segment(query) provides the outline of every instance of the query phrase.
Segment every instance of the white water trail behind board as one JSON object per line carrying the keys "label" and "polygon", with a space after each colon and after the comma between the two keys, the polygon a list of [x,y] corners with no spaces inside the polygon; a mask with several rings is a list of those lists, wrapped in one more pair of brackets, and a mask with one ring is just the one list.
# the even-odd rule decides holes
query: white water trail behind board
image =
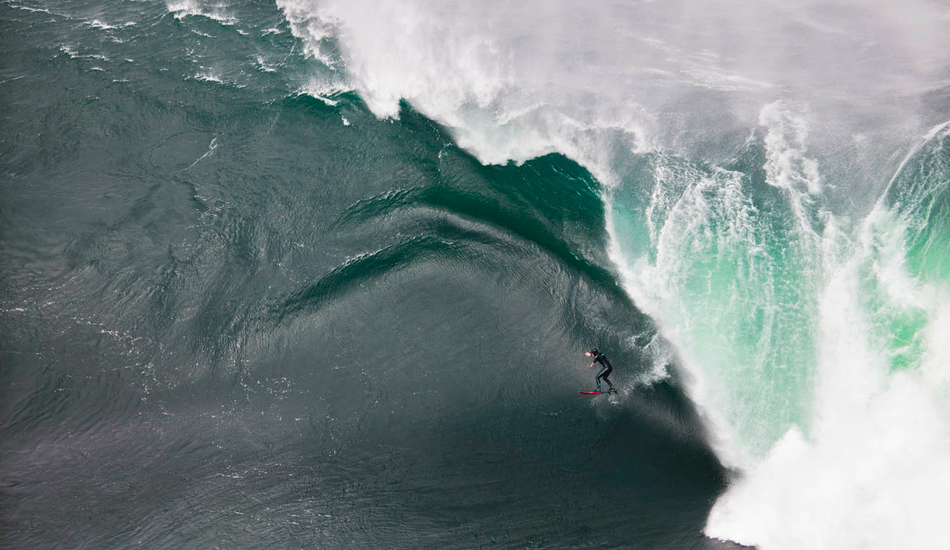
{"label": "white water trail behind board", "polygon": [[[878,267],[902,264],[901,225],[886,228],[887,208],[875,204],[907,154],[933,126],[948,119],[950,80],[950,7],[945,2],[866,0],[795,1],[683,0],[630,2],[366,0],[277,0],[309,55],[338,71],[379,118],[398,116],[400,100],[450,128],[458,143],[486,163],[518,161],[557,151],[586,166],[607,188],[610,253],[637,305],[655,318],[693,378],[689,391],[712,428],[721,460],[745,472],[712,509],[706,534],[770,549],[935,548],[944,543],[936,530],[950,505],[950,435],[946,397],[939,389],[947,378],[947,296],[944,289]],[[915,368],[890,374],[887,354],[870,336],[877,328],[861,297],[869,280],[898,308],[907,288],[913,301],[927,295],[926,351]],[[793,223],[771,234],[740,174],[723,167],[751,142],[761,145],[766,182],[782,195]],[[716,296],[719,313],[733,315],[731,326],[701,310],[709,297],[675,284],[694,276],[704,260],[685,254],[724,248],[740,263],[732,293],[746,302]],[[729,347],[729,333],[753,322],[773,329],[745,348]],[[655,182],[624,179],[632,159],[651,156]],[[622,195],[654,185],[650,204],[625,204]],[[648,252],[629,247],[631,231],[647,234]],[[630,212],[649,212],[641,227],[622,217]],[[769,343],[786,329],[794,335],[779,349]],[[729,266],[719,265],[715,274],[725,278]],[[339,89],[336,81],[313,85]]]}

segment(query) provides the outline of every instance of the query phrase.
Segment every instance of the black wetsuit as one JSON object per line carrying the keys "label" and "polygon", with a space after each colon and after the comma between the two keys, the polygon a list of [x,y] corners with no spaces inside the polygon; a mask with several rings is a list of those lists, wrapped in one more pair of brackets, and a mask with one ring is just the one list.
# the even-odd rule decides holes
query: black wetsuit
{"label": "black wetsuit", "polygon": [[612,366],[604,354],[601,353],[594,357],[594,361],[600,363],[603,367],[596,378],[598,388],[602,387],[600,380],[602,377],[608,384],[611,390],[613,388],[612,384],[609,380],[608,377],[612,370]]}

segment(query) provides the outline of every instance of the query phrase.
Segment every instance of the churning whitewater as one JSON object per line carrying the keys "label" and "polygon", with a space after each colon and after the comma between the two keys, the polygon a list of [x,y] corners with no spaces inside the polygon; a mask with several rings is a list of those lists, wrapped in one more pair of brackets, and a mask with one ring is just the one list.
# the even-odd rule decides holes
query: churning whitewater
{"label": "churning whitewater", "polygon": [[[637,1],[275,0],[1,1],[0,109],[0,546],[15,548],[213,548],[613,548],[734,550],[938,548],[950,496],[950,6],[937,0]],[[611,357],[615,396],[577,396],[595,383],[582,353],[595,346]]]}

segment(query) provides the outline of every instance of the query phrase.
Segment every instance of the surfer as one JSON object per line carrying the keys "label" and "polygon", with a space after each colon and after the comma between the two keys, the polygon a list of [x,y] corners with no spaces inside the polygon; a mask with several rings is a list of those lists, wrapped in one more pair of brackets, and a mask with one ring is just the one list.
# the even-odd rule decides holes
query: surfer
{"label": "surfer", "polygon": [[586,356],[594,358],[594,362],[592,362],[590,366],[592,367],[599,362],[603,367],[596,377],[597,391],[600,391],[601,387],[601,377],[609,386],[609,390],[614,390],[614,388],[608,377],[612,370],[612,366],[604,354],[601,353],[595,348],[585,353]]}

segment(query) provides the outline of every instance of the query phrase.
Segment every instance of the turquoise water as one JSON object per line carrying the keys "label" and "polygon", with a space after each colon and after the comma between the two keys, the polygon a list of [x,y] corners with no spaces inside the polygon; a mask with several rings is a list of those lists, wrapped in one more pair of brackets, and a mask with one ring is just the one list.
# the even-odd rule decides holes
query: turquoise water
{"label": "turquoise water", "polygon": [[[717,393],[730,403],[728,423],[738,428],[740,437],[756,452],[765,452],[791,425],[808,426],[816,358],[815,325],[820,266],[814,264],[818,245],[809,227],[802,231],[792,214],[788,197],[768,185],[762,174],[691,165],[685,161],[659,156],[649,160],[656,180],[647,204],[620,191],[612,198],[618,213],[615,221],[624,256],[638,259],[635,267],[643,293],[657,292],[657,313],[682,329],[691,351],[703,355],[704,369],[715,380]],[[625,241],[631,235],[650,235],[640,243]],[[636,208],[643,209],[644,216],[635,216]],[[646,248],[639,255],[637,245]]]}

